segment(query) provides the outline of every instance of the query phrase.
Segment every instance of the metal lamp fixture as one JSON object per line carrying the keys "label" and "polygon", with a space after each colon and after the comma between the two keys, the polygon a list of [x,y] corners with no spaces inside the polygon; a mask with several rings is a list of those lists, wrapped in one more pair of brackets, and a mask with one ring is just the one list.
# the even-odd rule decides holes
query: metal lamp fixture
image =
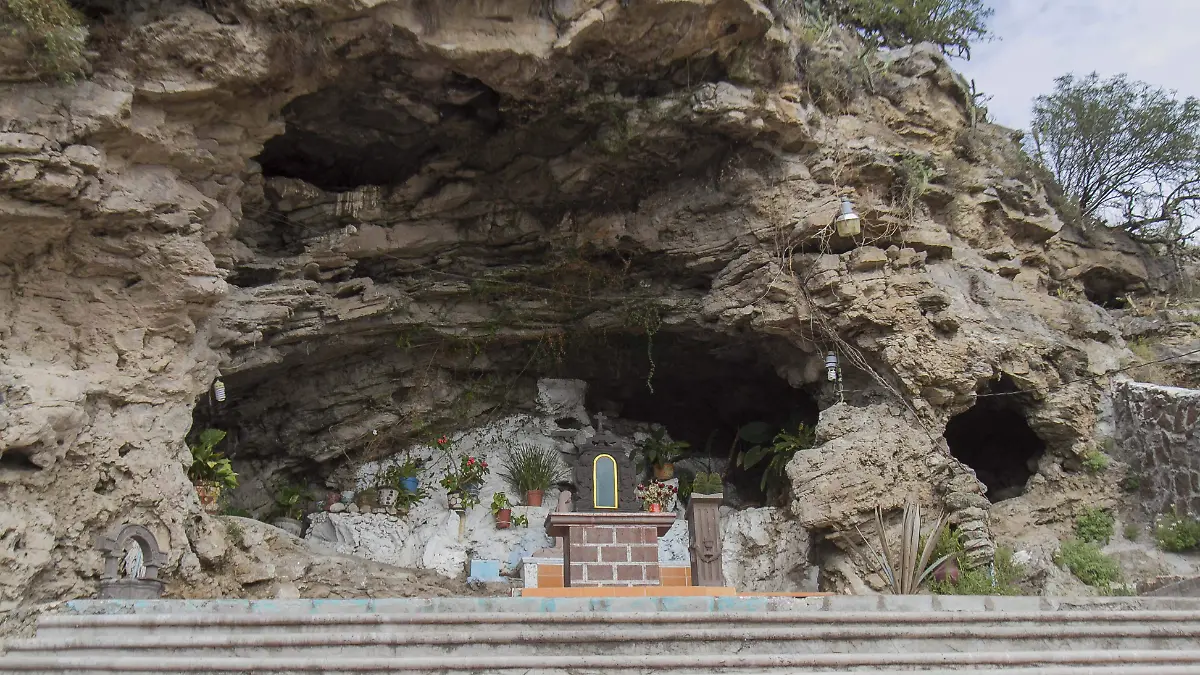
{"label": "metal lamp fixture", "polygon": [[839,365],[837,355],[833,352],[829,352],[825,358],[825,363],[828,381],[833,382],[837,381],[839,379],[838,375]]}
{"label": "metal lamp fixture", "polygon": [[216,379],[213,385],[213,393],[217,402],[224,402],[226,399],[226,392],[225,385],[221,379]]}
{"label": "metal lamp fixture", "polygon": [[861,217],[855,212],[852,204],[848,197],[841,197],[841,213],[835,220],[836,230],[838,235],[844,237],[850,237],[857,236],[861,231]]}

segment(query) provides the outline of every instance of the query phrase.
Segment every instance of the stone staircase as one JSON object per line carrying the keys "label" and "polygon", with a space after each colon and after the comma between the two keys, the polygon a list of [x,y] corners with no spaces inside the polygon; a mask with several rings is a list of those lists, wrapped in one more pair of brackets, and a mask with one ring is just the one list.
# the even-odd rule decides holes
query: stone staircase
{"label": "stone staircase", "polygon": [[836,596],[817,598],[749,597],[632,598],[489,598],[240,601],[76,601],[39,619],[36,637],[12,643],[0,658],[0,673],[479,673],[516,672],[543,675],[598,673],[798,673],[842,671],[949,673],[992,671],[1033,675],[1136,674],[1157,675],[1200,674],[1200,598],[1051,599],[1028,597]]}

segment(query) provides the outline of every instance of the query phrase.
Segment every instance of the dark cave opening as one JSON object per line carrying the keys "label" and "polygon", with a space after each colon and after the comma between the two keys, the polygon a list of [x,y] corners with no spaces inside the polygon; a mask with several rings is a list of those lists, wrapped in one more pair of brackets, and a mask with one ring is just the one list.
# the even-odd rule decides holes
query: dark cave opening
{"label": "dark cave opening", "polygon": [[1045,450],[1045,444],[1029,426],[1024,413],[1024,401],[1012,379],[1003,376],[1000,381],[981,394],[974,405],[968,410],[953,417],[947,425],[945,435],[951,454],[976,472],[977,478],[987,486],[987,498],[994,503],[1019,496],[1024,493],[1027,482],[1037,471],[1038,461]]}
{"label": "dark cave opening", "polygon": [[716,470],[729,460],[724,478],[737,487],[740,496],[750,501],[762,501],[765,496],[759,488],[766,462],[746,470],[736,467],[736,452],[744,447],[735,444],[739,428],[753,422],[763,422],[775,429],[783,430],[798,422],[815,427],[820,408],[809,390],[795,388],[778,375],[766,356],[771,350],[765,344],[699,339],[690,335],[658,333],[648,346],[646,335],[609,336],[610,348],[592,354],[593,358],[566,358],[555,376],[582,379],[588,383],[587,408],[625,419],[664,425],[672,438],[690,443],[688,455],[703,467],[707,459],[722,460],[711,464]]}
{"label": "dark cave opening", "polygon": [[1102,268],[1098,268],[1089,271],[1079,277],[1082,284],[1085,297],[1094,304],[1106,309],[1125,309],[1130,306],[1126,296],[1130,291],[1133,282],[1117,274]]}

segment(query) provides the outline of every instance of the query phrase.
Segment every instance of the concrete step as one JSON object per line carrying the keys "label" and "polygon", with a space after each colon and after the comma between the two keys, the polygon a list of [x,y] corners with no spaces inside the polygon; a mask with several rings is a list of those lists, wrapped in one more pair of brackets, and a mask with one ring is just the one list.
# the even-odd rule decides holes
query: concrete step
{"label": "concrete step", "polygon": [[37,636],[48,638],[94,634],[119,638],[135,631],[142,634],[167,634],[183,632],[188,635],[223,634],[326,633],[341,630],[403,631],[412,634],[461,630],[499,630],[516,626],[549,628],[568,626],[584,630],[598,625],[706,628],[722,628],[730,625],[778,627],[820,626],[863,627],[881,626],[896,627],[966,627],[987,628],[1037,626],[1132,626],[1165,625],[1193,629],[1200,626],[1200,611],[1122,611],[1080,610],[1049,612],[623,612],[567,612],[561,613],[505,612],[400,614],[363,614],[341,613],[313,614],[202,614],[198,613],[91,615],[58,614],[41,616]]}
{"label": "concrete step", "polygon": [[0,673],[315,673],[418,672],[441,673],[519,672],[534,675],[730,673],[864,671],[924,672],[1019,672],[1070,675],[1096,674],[1200,675],[1200,601],[1175,598],[1142,599],[940,598],[925,596],[841,597],[817,598],[491,599],[479,598],[319,601],[85,601],[68,603],[63,613],[41,616],[36,638],[12,643],[0,660]]}
{"label": "concrete step", "polygon": [[570,674],[628,672],[681,673],[713,671],[756,673],[777,670],[790,673],[844,671],[944,672],[1001,671],[1008,675],[1014,672],[1070,675],[1099,674],[1178,675],[1200,673],[1200,651],[1013,652],[854,654],[730,654],[716,655],[670,654],[626,656],[593,655],[496,657],[358,658],[317,659],[304,657],[257,658],[253,657],[165,657],[113,656],[105,659],[56,656],[11,656],[3,662],[4,672],[19,673],[343,673],[388,672],[468,673],[517,671],[537,674],[566,673]]}
{"label": "concrete step", "polygon": [[12,643],[8,649],[11,654],[101,657],[120,651],[148,656],[207,656],[215,652],[241,656],[273,656],[295,654],[317,657],[420,657],[440,655],[572,655],[586,647],[594,653],[636,655],[663,650],[702,654],[723,654],[737,651],[752,643],[758,653],[847,653],[859,651],[961,652],[1004,649],[1076,651],[1097,650],[1185,650],[1200,644],[1200,622],[1114,622],[1005,625],[999,622],[925,623],[911,620],[897,625],[837,623],[830,625],[756,625],[752,622],[731,620],[724,625],[675,623],[594,623],[590,624],[525,626],[520,624],[467,626],[431,624],[425,631],[411,631],[405,623],[384,625],[320,623],[323,630],[307,632],[286,631],[261,633],[245,630],[245,621],[226,626],[226,633],[189,631],[184,621],[166,631],[149,631],[127,626],[115,630],[59,629],[49,635],[40,629],[37,638]]}

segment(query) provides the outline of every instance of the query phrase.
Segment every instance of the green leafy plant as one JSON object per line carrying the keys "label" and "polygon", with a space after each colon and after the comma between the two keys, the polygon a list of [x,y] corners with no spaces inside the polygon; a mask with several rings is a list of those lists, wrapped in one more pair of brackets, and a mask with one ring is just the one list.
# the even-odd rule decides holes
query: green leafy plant
{"label": "green leafy plant", "polygon": [[952,552],[930,562],[940,540],[945,523],[944,515],[937,519],[934,526],[922,545],[920,506],[913,502],[907,502],[904,508],[900,543],[895,557],[888,542],[882,507],[877,505],[875,509],[875,522],[879,545],[878,550],[871,546],[869,541],[859,533],[894,594],[915,594],[923,582],[944,562],[953,556]]}
{"label": "green leafy plant", "polygon": [[666,441],[666,429],[660,426],[652,431],[649,437],[640,443],[641,460],[642,466],[658,467],[673,464],[687,456],[686,451],[691,445],[685,441]]}
{"label": "green leafy plant", "polygon": [[987,23],[994,11],[981,0],[821,0],[822,9],[835,15],[840,23],[853,27],[869,42],[876,46],[894,48],[922,42],[932,42],[944,52],[969,57],[971,43],[989,37]]}
{"label": "green leafy plant", "polygon": [[275,511],[279,517],[289,518],[299,520],[303,518],[304,514],[303,502],[311,499],[311,494],[306,486],[298,484],[282,485],[277,491],[274,498],[276,506]]}
{"label": "green leafy plant", "polygon": [[1049,170],[1085,224],[1100,223],[1124,230],[1131,238],[1171,249],[1186,246],[1200,230],[1200,173],[1197,169],[1196,147],[1200,146],[1200,101],[1193,97],[1178,99],[1174,92],[1118,75],[1104,80],[1094,73],[1084,77],[1065,75],[1056,79],[1054,92],[1036,98],[1031,128],[1032,151]]}
{"label": "green leafy plant", "polygon": [[[412,508],[428,497],[428,491],[423,487],[419,487],[416,492],[403,491],[403,490],[398,491],[394,507],[402,513],[406,513]],[[464,494],[463,499],[465,508],[470,508],[478,503],[478,500]],[[473,500],[468,505],[468,499]]]}
{"label": "green leafy plant", "polygon": [[1062,542],[1054,557],[1055,563],[1065,567],[1074,575],[1086,584],[1105,589],[1120,580],[1120,568],[1115,560],[1101,552],[1099,547],[1095,544],[1075,539]]}
{"label": "green leafy plant", "polygon": [[1093,450],[1085,454],[1082,460],[1082,465],[1087,472],[1094,475],[1102,472],[1106,470],[1111,462],[1109,456],[1104,453],[1097,450]]}
{"label": "green leafy plant", "polygon": [[717,494],[722,492],[724,488],[722,477],[718,473],[712,472],[703,472],[697,474],[692,482],[692,487],[691,492],[694,494]]}
{"label": "green leafy plant", "polygon": [[392,466],[381,473],[377,479],[377,485],[380,487],[385,487],[393,489],[399,492],[405,492],[402,486],[403,480],[418,477],[421,466],[421,461],[410,458],[401,464]]}
{"label": "green leafy plant", "polygon": [[1153,535],[1158,547],[1166,551],[1177,552],[1191,551],[1200,548],[1200,521],[1185,514],[1181,514],[1173,507],[1170,512],[1160,515],[1155,519]]}
{"label": "green leafy plant", "polygon": [[787,464],[798,451],[812,447],[815,441],[815,430],[802,423],[797,425],[796,432],[780,431],[772,438],[765,435],[770,432],[770,426],[760,422],[755,422],[740,428],[738,435],[741,440],[755,445],[738,453],[737,465],[744,469],[751,469],[765,460],[767,464],[760,482],[760,488],[769,495],[778,496],[785,493],[788,483],[785,469]]}
{"label": "green leafy plant", "polygon": [[1126,539],[1130,541],[1136,541],[1140,535],[1140,528],[1134,524],[1126,524],[1123,529],[1123,534]]}
{"label": "green leafy plant", "polygon": [[88,33],[81,14],[71,7],[67,0],[0,0],[0,34],[8,33],[24,41],[32,56],[31,64],[38,74],[65,80],[70,80],[81,73],[86,65],[85,49]]}
{"label": "green leafy plant", "polygon": [[521,514],[519,515],[513,515],[510,522],[513,527],[528,527],[528,519],[526,515]]}
{"label": "green leafy plant", "polygon": [[520,495],[524,495],[531,491],[545,491],[563,478],[564,474],[559,465],[558,450],[527,444],[521,444],[509,449],[504,460],[505,469],[499,475]]}
{"label": "green leafy plant", "polygon": [[497,492],[493,497],[490,509],[492,515],[495,516],[502,510],[511,508],[511,504],[509,502],[505,493],[501,492]]}
{"label": "green leafy plant", "polygon": [[237,474],[233,470],[229,459],[221,453],[216,451],[216,446],[220,444],[227,435],[225,431],[217,429],[205,429],[199,436],[199,442],[195,445],[190,447],[192,461],[187,473],[189,479],[194,482],[204,482],[213,483],[223,488],[233,489],[238,486]]}
{"label": "green leafy plant", "polygon": [[1128,493],[1134,493],[1141,489],[1142,476],[1131,468],[1126,474],[1122,480],[1121,485],[1122,490]]}
{"label": "green leafy plant", "polygon": [[1080,541],[1104,544],[1108,544],[1114,533],[1115,518],[1107,509],[1093,508],[1084,508],[1081,514],[1075,520],[1075,534]]}
{"label": "green leafy plant", "polygon": [[1013,550],[1003,547],[997,547],[991,565],[972,566],[967,558],[964,546],[958,533],[945,528],[933,555],[939,558],[947,554],[953,557],[958,569],[957,580],[948,577],[940,581],[934,579],[929,582],[929,588],[932,593],[946,595],[998,595],[1009,596],[1022,594],[1022,590],[1016,583],[1022,572],[1021,567],[1013,561]]}

